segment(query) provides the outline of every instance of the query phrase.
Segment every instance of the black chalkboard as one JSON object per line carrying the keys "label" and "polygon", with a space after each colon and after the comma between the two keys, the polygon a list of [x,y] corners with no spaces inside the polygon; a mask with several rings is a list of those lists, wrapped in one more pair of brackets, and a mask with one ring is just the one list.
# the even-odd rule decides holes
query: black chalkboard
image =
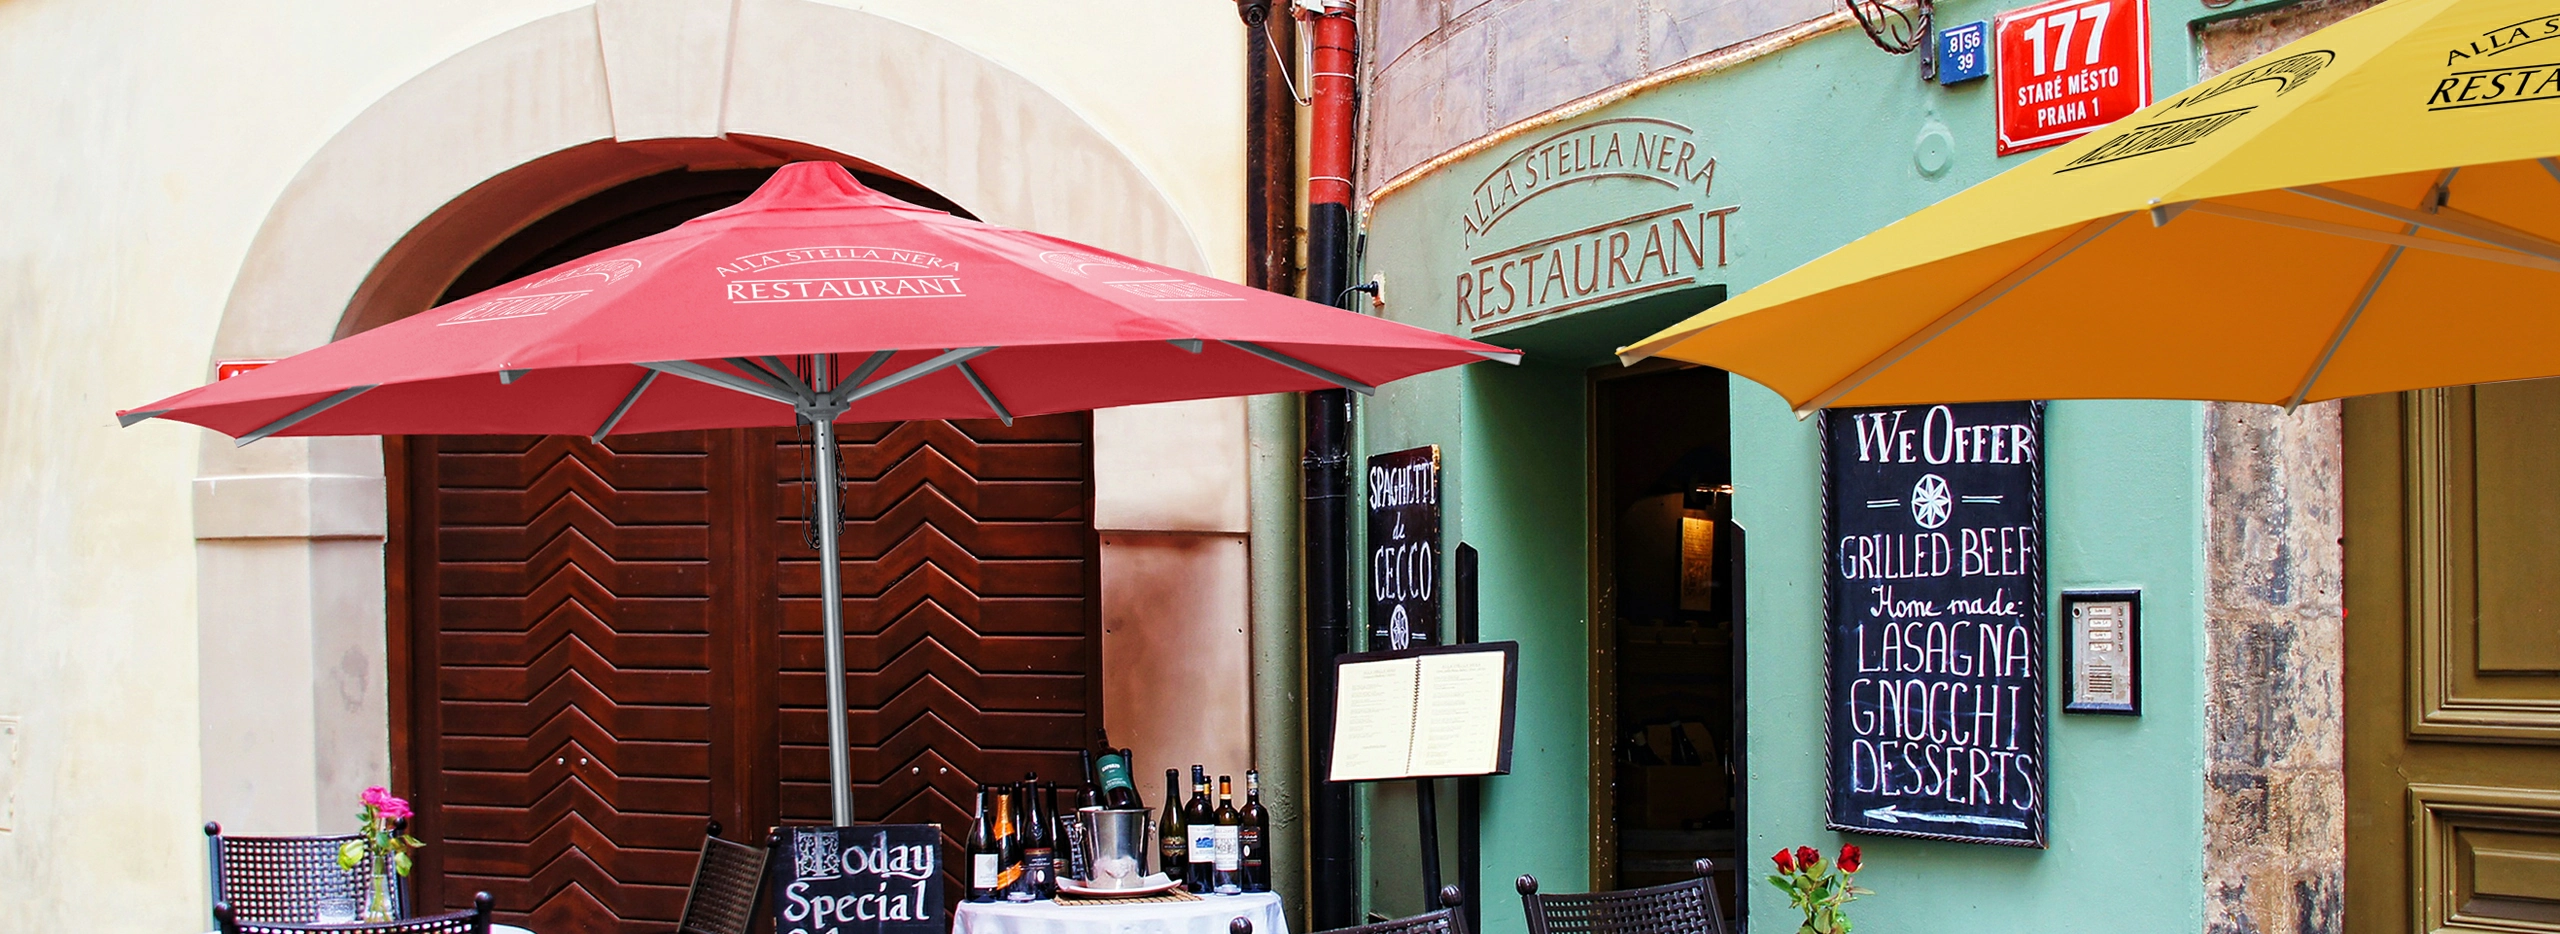
{"label": "black chalkboard", "polygon": [[839,827],[791,827],[782,829],[778,861],[779,889],[774,900],[776,934],[943,934],[949,926],[942,891],[942,832],[937,825],[878,825]]}
{"label": "black chalkboard", "polygon": [[1369,457],[1367,467],[1367,506],[1371,580],[1368,648],[1372,651],[1398,651],[1417,646],[1438,644],[1440,544],[1439,449],[1433,445]]}
{"label": "black chalkboard", "polygon": [[2016,402],[1839,409],[1824,412],[1829,774],[1829,827],[1836,830],[2033,847],[2046,845],[2046,677],[2042,402]]}

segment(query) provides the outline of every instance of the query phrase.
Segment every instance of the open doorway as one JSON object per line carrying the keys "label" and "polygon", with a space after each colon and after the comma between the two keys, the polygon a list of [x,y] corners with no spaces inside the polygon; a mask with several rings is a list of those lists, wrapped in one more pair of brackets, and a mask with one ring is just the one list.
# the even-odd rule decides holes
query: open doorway
{"label": "open doorway", "polygon": [[1741,533],[1733,523],[1727,374],[1722,370],[1665,363],[1648,368],[1595,370],[1593,398],[1593,741],[1593,886],[1638,887],[1691,878],[1695,859],[1713,858],[1728,920],[1738,920],[1737,846],[1743,817],[1741,786]]}

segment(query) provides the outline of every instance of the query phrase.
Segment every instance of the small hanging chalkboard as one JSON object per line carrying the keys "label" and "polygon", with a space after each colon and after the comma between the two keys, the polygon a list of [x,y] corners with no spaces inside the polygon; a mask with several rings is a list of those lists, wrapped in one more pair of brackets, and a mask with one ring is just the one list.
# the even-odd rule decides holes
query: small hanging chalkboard
{"label": "small hanging chalkboard", "polygon": [[943,934],[949,926],[942,893],[941,857],[942,831],[937,825],[877,825],[841,827],[783,827],[776,871],[781,881],[774,901],[777,934]]}
{"label": "small hanging chalkboard", "polygon": [[1827,544],[1829,828],[1969,842],[2041,847],[2046,844],[2046,698],[2042,402],[2017,402],[1839,409],[1824,412]]}
{"label": "small hanging chalkboard", "polygon": [[1440,562],[1440,453],[1436,444],[1369,457],[1367,465],[1367,504],[1370,577],[1369,649],[1375,652],[1439,644],[1440,590],[1437,574]]}

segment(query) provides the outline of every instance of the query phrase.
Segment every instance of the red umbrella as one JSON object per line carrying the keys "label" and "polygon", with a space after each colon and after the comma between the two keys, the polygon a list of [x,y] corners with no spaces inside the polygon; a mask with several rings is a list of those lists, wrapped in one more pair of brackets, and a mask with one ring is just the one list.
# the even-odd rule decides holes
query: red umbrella
{"label": "red umbrella", "polygon": [[[1381,382],[1484,359],[1519,362],[1514,351],[1194,275],[1062,239],[961,219],[872,192],[833,162],[789,164],[739,205],[118,416],[127,425],[156,416],[201,425],[249,442],[273,435],[438,434],[607,434],[812,423],[818,516],[836,513],[833,423],[1018,416],[1154,402],[1339,387],[1367,393]],[[843,695],[841,596],[835,523],[820,521],[832,782],[837,824],[852,822]]]}

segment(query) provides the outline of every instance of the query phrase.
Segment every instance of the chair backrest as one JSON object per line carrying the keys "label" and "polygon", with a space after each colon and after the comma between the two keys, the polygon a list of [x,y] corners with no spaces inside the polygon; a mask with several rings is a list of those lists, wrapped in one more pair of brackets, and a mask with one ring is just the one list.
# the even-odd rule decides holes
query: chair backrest
{"label": "chair backrest", "polygon": [[[204,825],[208,841],[211,901],[229,905],[235,916],[243,922],[297,924],[312,922],[325,902],[338,898],[362,895],[367,884],[365,867],[342,869],[336,863],[340,846],[359,837],[355,834],[260,837],[224,835],[218,823]],[[394,913],[407,914],[406,880],[395,875],[392,880]]]}
{"label": "chair backrest", "polygon": [[1441,908],[1413,916],[1337,929],[1321,934],[1467,934],[1468,930],[1463,913],[1463,893],[1456,885],[1442,886],[1439,895]]}
{"label": "chair backrest", "polygon": [[474,908],[435,915],[384,922],[331,925],[324,928],[308,924],[252,922],[237,918],[231,906],[221,903],[215,904],[214,913],[219,934],[314,934],[323,930],[329,934],[490,934],[493,899],[487,892],[475,893]]}
{"label": "chair backrest", "polygon": [[1725,926],[1713,879],[1713,861],[1701,858],[1694,863],[1699,878],[1671,884],[1628,890],[1573,894],[1539,895],[1536,879],[1525,874],[1517,879],[1530,934],[1725,934]]}
{"label": "chair backrest", "polygon": [[767,847],[755,847],[720,839],[720,825],[716,821],[709,823],[696,870],[678,926],[678,934],[747,934],[752,923],[775,839],[769,837]]}

